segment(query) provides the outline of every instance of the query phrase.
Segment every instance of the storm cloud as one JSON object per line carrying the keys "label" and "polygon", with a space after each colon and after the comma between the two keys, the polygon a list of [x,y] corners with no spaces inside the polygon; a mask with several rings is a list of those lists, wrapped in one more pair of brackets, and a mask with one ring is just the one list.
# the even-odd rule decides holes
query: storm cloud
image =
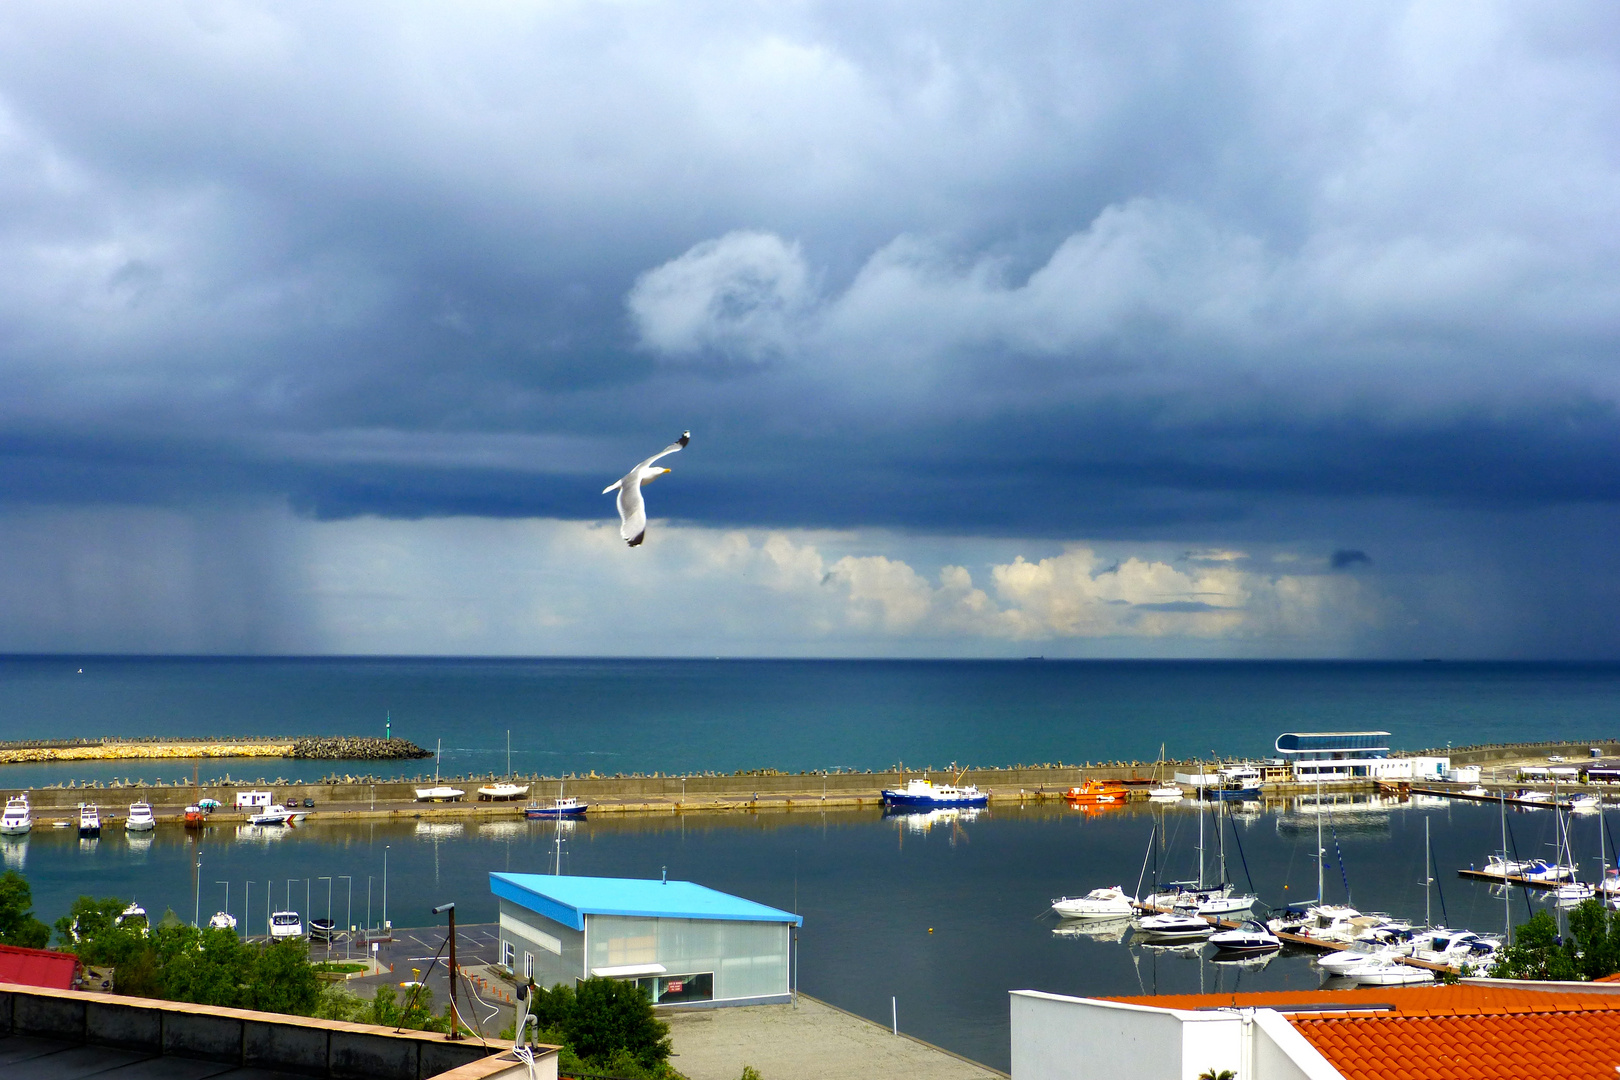
{"label": "storm cloud", "polygon": [[[1589,530],[1611,530],[1620,498],[1620,17],[1610,5],[1252,4],[790,4],[148,5],[12,3],[0,14],[0,511],[17,544],[58,569],[5,584],[36,616],[4,630],[15,649],[82,642],[91,615],[64,581],[144,535],[155,607],[177,613],[166,638],[191,649],[453,648],[453,637],[351,634],[315,585],[337,538],[476,556],[502,521],[562,531],[612,515],[600,487],[687,427],[695,438],[652,508],[685,524],[693,553],[737,532],[815,548],[845,606],[805,612],[803,633],[780,649],[886,649],[930,626],[992,648],[1033,637],[1155,636],[1357,654],[1450,648],[1492,655],[1620,651],[1609,617],[1617,582]],[[1105,551],[1122,566],[1167,566],[1187,581],[1110,606],[1106,565],[1078,572],[1075,551]],[[58,551],[45,525],[77,514],[97,527]],[[1338,612],[1355,630],[1326,635],[1304,609]],[[1198,575],[1231,572],[1246,583],[1203,596]],[[1187,550],[1249,552],[1242,560],[1177,560]],[[1339,563],[1353,544],[1379,553],[1377,565]],[[716,651],[756,639],[716,624]],[[566,633],[531,647],[571,652]]]}

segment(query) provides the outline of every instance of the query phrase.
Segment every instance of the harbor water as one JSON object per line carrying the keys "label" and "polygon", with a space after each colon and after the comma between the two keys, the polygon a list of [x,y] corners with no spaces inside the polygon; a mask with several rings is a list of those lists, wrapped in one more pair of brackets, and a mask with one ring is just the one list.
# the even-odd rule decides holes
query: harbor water
{"label": "harbor water", "polygon": [[[520,821],[323,823],[318,816],[291,830],[218,825],[194,834],[170,826],[138,839],[109,827],[99,841],[82,841],[70,830],[45,829],[0,844],[6,864],[28,875],[39,916],[54,921],[80,894],[134,898],[157,917],[168,908],[188,922],[228,906],[247,930],[263,926],[267,904],[350,925],[389,921],[400,927],[432,924],[431,905],[455,900],[462,922],[493,921],[497,912],[486,883],[489,871],[551,872],[579,874],[688,879],[804,914],[798,982],[806,992],[886,1024],[896,1009],[901,1030],[998,1068],[1008,1068],[1007,990],[1021,988],[1090,995],[1313,988],[1322,982],[1308,955],[1286,953],[1255,965],[1218,963],[1209,947],[1166,951],[1133,943],[1125,924],[1060,923],[1047,910],[1053,898],[1116,883],[1134,892],[1140,878],[1196,878],[1200,816],[1196,804],[1140,804],[1096,813],[1050,803],[886,817],[876,811],[617,816],[570,825]],[[1496,805],[1432,799],[1396,802],[1370,796],[1331,796],[1239,811],[1218,833],[1216,817],[1203,816],[1205,873],[1216,876],[1223,836],[1228,876],[1274,905],[1315,897],[1317,824],[1322,824],[1326,897],[1421,922],[1428,904],[1434,922],[1493,933],[1549,902],[1455,876],[1501,848],[1502,815]],[[1552,855],[1556,829],[1550,811],[1507,811],[1512,850],[1523,857]],[[1589,879],[1597,877],[1598,817],[1575,818],[1570,841]],[[1425,820],[1430,825],[1437,881],[1426,891]]]}

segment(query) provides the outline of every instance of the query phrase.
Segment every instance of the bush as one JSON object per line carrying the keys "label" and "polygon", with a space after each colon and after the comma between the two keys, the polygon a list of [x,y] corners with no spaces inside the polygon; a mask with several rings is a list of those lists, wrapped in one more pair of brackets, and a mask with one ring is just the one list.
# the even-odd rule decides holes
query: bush
{"label": "bush", "polygon": [[1567,981],[1597,979],[1620,971],[1620,913],[1607,908],[1596,898],[1582,902],[1568,914],[1569,933],[1559,936],[1557,922],[1549,912],[1541,911],[1516,929],[1514,942],[1502,950],[1499,958],[1490,971],[1491,977]]}
{"label": "bush", "polygon": [[562,984],[548,990],[536,987],[530,992],[529,1010],[537,1019],[542,1041],[559,1042],[578,1059],[573,1065],[564,1054],[563,1067],[627,1077],[631,1080],[669,1075],[667,1060],[671,1052],[668,1025],[656,1019],[651,1002],[634,983],[608,978],[594,977],[581,982],[577,990]]}
{"label": "bush", "polygon": [[0,944],[32,948],[44,948],[49,942],[52,929],[33,915],[31,889],[26,879],[16,871],[8,870],[0,878]]}

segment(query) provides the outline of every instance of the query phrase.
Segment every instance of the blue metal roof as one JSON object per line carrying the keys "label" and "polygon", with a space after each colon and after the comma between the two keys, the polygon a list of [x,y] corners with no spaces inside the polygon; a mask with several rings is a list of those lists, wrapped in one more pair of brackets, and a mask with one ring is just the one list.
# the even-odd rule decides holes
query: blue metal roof
{"label": "blue metal roof", "polygon": [[783,922],[801,926],[803,917],[686,881],[566,876],[490,872],[490,885],[493,894],[577,930],[583,930],[585,914],[760,922]]}

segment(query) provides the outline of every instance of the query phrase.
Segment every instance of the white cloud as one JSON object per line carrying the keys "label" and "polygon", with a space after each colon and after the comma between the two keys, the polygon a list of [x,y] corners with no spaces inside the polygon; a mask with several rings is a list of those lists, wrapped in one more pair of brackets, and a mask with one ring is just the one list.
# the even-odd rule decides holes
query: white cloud
{"label": "white cloud", "polygon": [[758,361],[782,352],[800,332],[796,324],[813,300],[807,269],[798,246],[766,232],[736,232],[698,244],[684,254],[640,276],[629,296],[628,305],[644,345],[677,356],[711,352]]}

